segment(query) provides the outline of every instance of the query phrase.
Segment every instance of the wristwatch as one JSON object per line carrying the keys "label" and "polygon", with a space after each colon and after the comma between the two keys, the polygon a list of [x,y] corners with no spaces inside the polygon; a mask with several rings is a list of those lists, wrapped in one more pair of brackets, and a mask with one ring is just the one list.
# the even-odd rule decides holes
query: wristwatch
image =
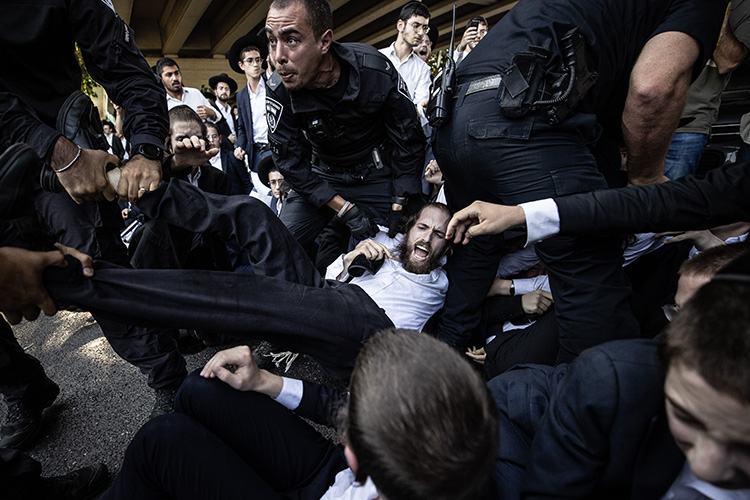
{"label": "wristwatch", "polygon": [[131,156],[137,155],[141,155],[148,159],[161,162],[163,160],[165,151],[161,147],[151,144],[147,143],[144,143],[133,146],[131,150]]}
{"label": "wristwatch", "polygon": [[514,296],[515,294],[515,284],[513,280],[510,280],[509,292],[510,296]]}

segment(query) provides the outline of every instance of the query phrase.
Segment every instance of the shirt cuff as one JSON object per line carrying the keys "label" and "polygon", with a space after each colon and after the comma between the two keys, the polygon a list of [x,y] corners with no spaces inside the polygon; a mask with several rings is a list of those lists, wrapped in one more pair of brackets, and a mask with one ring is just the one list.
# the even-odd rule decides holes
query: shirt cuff
{"label": "shirt cuff", "polygon": [[527,239],[526,246],[556,235],[560,232],[560,220],[558,208],[553,199],[549,198],[542,200],[520,204],[525,214],[527,230]]}
{"label": "shirt cuff", "polygon": [[281,404],[285,407],[291,410],[296,410],[301,401],[303,394],[303,384],[301,380],[284,377],[282,377],[283,383],[282,389],[279,395],[275,398],[275,401]]}

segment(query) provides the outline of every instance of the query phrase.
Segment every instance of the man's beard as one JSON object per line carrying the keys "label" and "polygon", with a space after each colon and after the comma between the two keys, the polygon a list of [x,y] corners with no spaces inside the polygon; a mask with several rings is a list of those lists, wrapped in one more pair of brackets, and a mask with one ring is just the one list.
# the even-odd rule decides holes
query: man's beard
{"label": "man's beard", "polygon": [[[411,243],[404,240],[399,245],[397,251],[399,260],[406,271],[415,274],[428,274],[433,270],[440,266],[440,257],[435,254],[430,243],[422,240]],[[413,260],[414,247],[418,244],[425,247],[429,250],[429,254],[425,261],[420,262]]]}
{"label": "man's beard", "polygon": [[226,103],[229,97],[229,96],[218,95],[217,97],[221,102]]}

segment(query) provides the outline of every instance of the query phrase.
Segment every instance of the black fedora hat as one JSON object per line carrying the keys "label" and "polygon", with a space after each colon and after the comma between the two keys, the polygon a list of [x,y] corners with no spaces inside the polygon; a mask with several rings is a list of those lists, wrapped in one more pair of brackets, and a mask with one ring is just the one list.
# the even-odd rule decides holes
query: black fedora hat
{"label": "black fedora hat", "polygon": [[275,164],[273,160],[273,155],[267,155],[259,161],[257,168],[259,178],[264,185],[270,188],[269,179],[269,173],[271,169],[276,169]]}
{"label": "black fedora hat", "polygon": [[227,58],[231,68],[237,73],[244,74],[244,71],[239,67],[240,53],[242,49],[248,46],[254,46],[259,49],[261,59],[266,60],[268,53],[268,43],[266,38],[250,33],[249,33],[237,39],[227,53]]}
{"label": "black fedora hat", "polygon": [[431,42],[432,48],[434,50],[438,42],[439,36],[439,31],[437,27],[437,25],[429,25],[430,29],[427,35]]}
{"label": "black fedora hat", "polygon": [[223,82],[227,84],[230,88],[230,93],[235,93],[238,87],[237,83],[225,73],[221,73],[221,74],[213,76],[208,80],[209,84],[212,89],[216,89],[217,83]]}

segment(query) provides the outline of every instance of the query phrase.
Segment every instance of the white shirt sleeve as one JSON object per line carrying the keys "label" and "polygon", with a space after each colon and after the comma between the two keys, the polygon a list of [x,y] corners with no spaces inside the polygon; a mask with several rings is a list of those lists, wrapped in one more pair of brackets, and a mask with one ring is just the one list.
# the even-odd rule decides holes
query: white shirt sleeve
{"label": "white shirt sleeve", "polygon": [[525,213],[527,230],[527,241],[526,246],[537,242],[558,234],[560,230],[560,220],[558,208],[553,199],[549,198],[541,200],[527,203],[519,205]]}
{"label": "white shirt sleeve", "polygon": [[284,377],[282,377],[283,383],[282,389],[279,395],[275,398],[275,401],[281,404],[285,407],[291,410],[295,410],[300,404],[303,394],[303,384],[301,380]]}
{"label": "white shirt sleeve", "polygon": [[551,292],[548,275],[540,275],[532,278],[528,278],[514,279],[513,281],[515,288],[515,295],[523,295],[539,289],[552,293]]}

